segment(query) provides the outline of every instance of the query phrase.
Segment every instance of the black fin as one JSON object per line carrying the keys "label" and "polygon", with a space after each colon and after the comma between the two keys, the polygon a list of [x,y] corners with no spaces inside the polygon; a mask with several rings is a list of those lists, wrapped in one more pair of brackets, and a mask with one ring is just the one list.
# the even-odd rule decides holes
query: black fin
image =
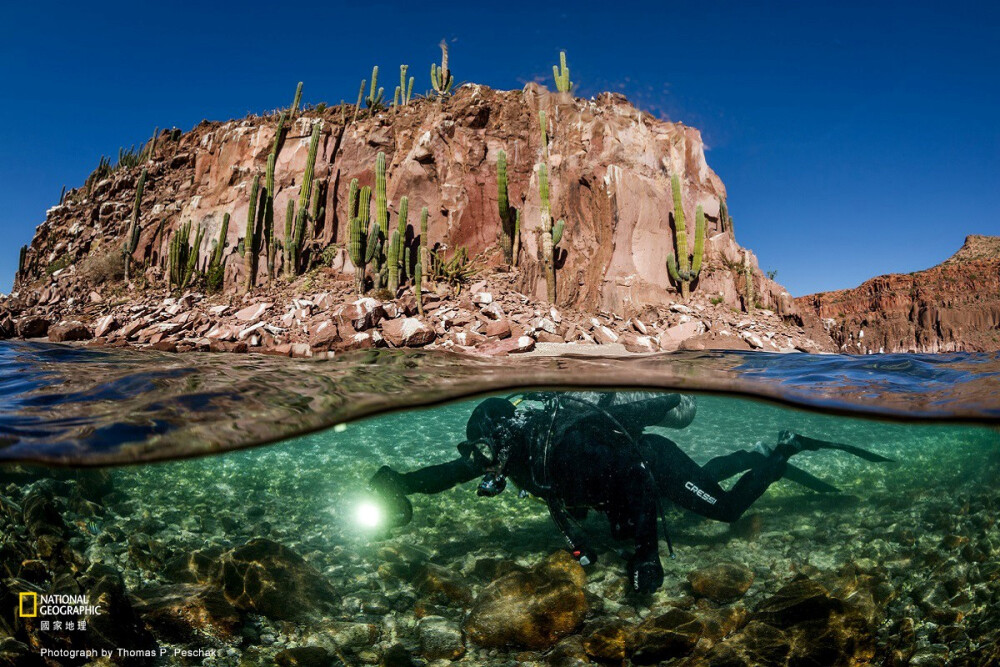
{"label": "black fin", "polygon": [[818,493],[837,494],[842,493],[839,489],[835,487],[794,465],[788,464],[783,478],[792,481]]}
{"label": "black fin", "polygon": [[805,450],[832,449],[843,451],[868,461],[881,463],[894,462],[894,460],[882,456],[861,448],[850,445],[810,438],[799,434],[794,434],[795,439]]}

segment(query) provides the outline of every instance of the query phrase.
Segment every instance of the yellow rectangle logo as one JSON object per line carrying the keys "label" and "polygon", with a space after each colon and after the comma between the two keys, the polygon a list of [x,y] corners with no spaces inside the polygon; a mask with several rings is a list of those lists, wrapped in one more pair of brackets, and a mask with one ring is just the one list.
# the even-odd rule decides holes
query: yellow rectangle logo
{"label": "yellow rectangle logo", "polygon": [[[38,597],[37,593],[31,592],[23,592],[19,594],[19,616],[23,618],[32,618],[37,616],[38,610]],[[28,607],[31,611],[26,611],[26,601],[29,602]]]}

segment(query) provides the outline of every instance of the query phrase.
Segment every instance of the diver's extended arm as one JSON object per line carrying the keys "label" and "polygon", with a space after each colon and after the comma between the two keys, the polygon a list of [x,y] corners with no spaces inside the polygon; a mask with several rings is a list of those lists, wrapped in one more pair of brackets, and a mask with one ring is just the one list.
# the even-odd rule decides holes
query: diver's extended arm
{"label": "diver's extended arm", "polygon": [[483,455],[471,445],[462,442],[459,446],[460,458],[444,463],[430,466],[406,473],[400,473],[387,466],[382,466],[369,481],[369,488],[379,496],[385,505],[392,525],[406,525],[412,518],[412,508],[406,496],[417,493],[424,494],[435,494],[471,480],[483,474],[488,463]]}

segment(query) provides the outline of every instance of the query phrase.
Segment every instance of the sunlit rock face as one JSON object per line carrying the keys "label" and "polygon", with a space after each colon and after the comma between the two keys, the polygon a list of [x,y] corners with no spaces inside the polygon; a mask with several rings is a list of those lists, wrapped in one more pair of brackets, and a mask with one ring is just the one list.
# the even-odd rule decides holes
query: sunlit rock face
{"label": "sunlit rock face", "polygon": [[[291,123],[275,166],[275,233],[281,238],[286,207],[298,198],[307,158],[311,124],[323,121],[315,174],[326,187],[325,213],[310,232],[309,250],[316,253],[334,243],[346,245],[349,236],[347,190],[352,179],[374,187],[374,162],[378,151],[387,154],[387,194],[392,225],[402,196],[409,197],[409,223],[418,228],[421,207],[429,208],[429,241],[451,252],[464,245],[472,257],[481,253],[487,266],[501,264],[496,178],[497,152],[505,150],[511,205],[520,210],[522,250],[514,288],[532,298],[545,299],[545,279],[540,254],[540,201],[537,165],[548,163],[553,220],[566,219],[566,230],[558,249],[558,302],[565,306],[630,315],[646,306],[673,303],[679,297],[667,274],[666,256],[674,251],[672,174],[681,178],[689,253],[694,251],[695,209],[702,205],[706,218],[705,262],[693,293],[719,298],[729,306],[740,307],[746,281],[740,267],[746,251],[758,306],[786,314],[795,307],[782,288],[759,272],[755,256],[735,243],[732,228],[719,215],[726,188],[707,163],[699,130],[658,119],[635,108],[621,95],[606,93],[586,101],[530,84],[522,91],[499,91],[467,84],[446,100],[418,100],[398,108],[353,120],[354,107],[305,111]],[[184,221],[205,229],[206,248],[218,237],[224,213],[231,213],[225,254],[225,289],[236,292],[244,283],[245,262],[239,253],[254,175],[265,171],[278,116],[253,116],[223,123],[205,121],[188,133],[162,133],[149,168],[141,205],[141,229],[134,260],[148,263],[148,278],[161,278],[171,235]],[[140,168],[119,170],[89,191],[71,192],[64,204],[51,208],[31,243],[19,285],[29,301],[51,303],[73,296],[80,303],[102,298],[81,281],[73,282],[74,263],[96,249],[120,246],[127,231]],[[355,270],[342,252],[331,265],[348,276]],[[543,146],[538,112],[545,111],[548,142]],[[67,268],[53,278],[49,274],[55,260]],[[267,282],[266,269],[258,272],[258,284]]]}
{"label": "sunlit rock face", "polygon": [[828,330],[843,351],[848,353],[990,351],[1000,350],[1000,236],[968,236],[960,251],[944,262],[929,269],[905,275],[893,274],[876,277],[856,288],[816,294],[797,299],[799,309],[812,311],[822,318]]}

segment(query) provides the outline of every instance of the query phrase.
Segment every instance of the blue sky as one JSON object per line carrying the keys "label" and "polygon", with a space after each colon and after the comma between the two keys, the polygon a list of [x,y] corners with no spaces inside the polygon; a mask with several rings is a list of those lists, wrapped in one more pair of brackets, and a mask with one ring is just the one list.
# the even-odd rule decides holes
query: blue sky
{"label": "blue sky", "polygon": [[661,3],[525,3],[296,3],[277,13],[275,2],[238,3],[8,3],[0,27],[0,147],[0,226],[7,241],[0,249],[0,291],[9,291],[19,249],[58,198],[61,187],[80,185],[102,155],[147,139],[155,126],[189,129],[203,119],[225,119],[289,104],[296,81],[304,80],[306,103],[354,101],[359,83],[376,63],[393,75],[401,62],[410,64],[417,92],[429,88],[428,65],[437,59],[440,38],[451,41],[451,64],[458,80],[509,89],[541,76],[548,81],[560,49],[566,49],[579,96],[616,89],[650,112],[700,128],[709,147],[708,162],[726,183],[738,241],[753,250],[794,295],[855,285],[876,274],[924,269],[949,256],[969,233],[1000,234],[1000,75],[1000,4],[994,2],[884,3],[741,2]]}

